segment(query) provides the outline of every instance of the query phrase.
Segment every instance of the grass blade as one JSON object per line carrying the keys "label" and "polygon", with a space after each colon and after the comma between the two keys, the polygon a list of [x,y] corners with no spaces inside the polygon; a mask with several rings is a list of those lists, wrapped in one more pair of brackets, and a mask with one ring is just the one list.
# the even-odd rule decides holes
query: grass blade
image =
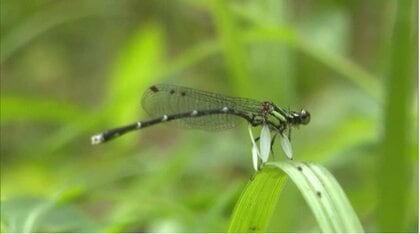
{"label": "grass blade", "polygon": [[[380,152],[377,156],[378,208],[377,213],[379,232],[406,232],[406,224],[408,207],[414,205],[409,202],[410,192],[410,188],[413,178],[418,177],[418,167],[413,170],[410,166],[410,130],[416,128],[414,123],[410,122],[411,102],[416,95],[418,101],[418,89],[414,87],[418,85],[418,71],[415,66],[418,62],[418,55],[414,51],[418,51],[418,46],[416,42],[418,10],[416,11],[417,5],[416,1],[398,1],[395,11],[396,15],[390,47],[390,52],[389,69],[385,83],[385,103],[383,108],[382,139]],[[418,129],[416,139],[416,143],[418,140]],[[418,156],[415,152],[414,157]],[[418,196],[418,192],[414,196]]]}
{"label": "grass blade", "polygon": [[256,173],[247,185],[234,209],[228,232],[264,232],[272,215],[273,211],[278,199],[278,195],[284,186],[287,178],[285,174],[274,168],[265,167],[264,169]]}
{"label": "grass blade", "polygon": [[317,221],[322,232],[349,232],[360,233],[364,232],[363,228],[348,200],[343,191],[333,176],[322,166],[310,163],[302,163],[289,160],[281,162],[269,163],[253,177],[246,187],[235,207],[232,217],[228,232],[265,232],[272,215],[280,193],[285,184],[288,175],[296,185],[311,209]]}
{"label": "grass blade", "polygon": [[267,165],[276,167],[284,171],[292,180],[298,188],[312,211],[319,225],[322,232],[352,232],[359,233],[364,232],[362,226],[343,191],[333,176],[322,166],[310,163],[303,163],[291,161],[283,162],[271,163]]}

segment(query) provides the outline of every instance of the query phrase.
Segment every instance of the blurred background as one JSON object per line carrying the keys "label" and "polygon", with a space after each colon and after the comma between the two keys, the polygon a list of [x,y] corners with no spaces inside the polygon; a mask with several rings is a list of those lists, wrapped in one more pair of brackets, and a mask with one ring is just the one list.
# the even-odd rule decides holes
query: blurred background
{"label": "blurred background", "polygon": [[[91,146],[89,137],[106,129],[148,118],[140,105],[141,94],[152,84],[165,83],[187,86],[223,94],[273,101],[279,106],[293,110],[308,109],[312,115],[311,123],[293,131],[292,141],[295,160],[317,162],[332,172],[346,193],[367,232],[418,232],[418,154],[417,1],[268,0],[254,1],[157,0],[149,1],[119,0],[1,0],[1,71],[1,230],[7,232],[223,232],[227,230],[231,212],[242,190],[254,172],[251,160],[251,147],[246,124],[231,130],[216,132],[178,129],[162,125],[132,133],[103,145]],[[289,181],[279,200],[268,230],[272,232],[319,232],[315,220],[295,186]],[[276,160],[285,160],[279,144],[274,144]]]}

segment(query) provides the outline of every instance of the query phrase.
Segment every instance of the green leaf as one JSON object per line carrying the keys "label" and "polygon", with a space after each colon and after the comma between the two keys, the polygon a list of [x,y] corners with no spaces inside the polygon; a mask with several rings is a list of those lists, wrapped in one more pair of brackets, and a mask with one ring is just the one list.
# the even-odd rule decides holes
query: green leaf
{"label": "green leaf", "polygon": [[319,165],[311,163],[305,163],[290,161],[284,162],[270,163],[266,166],[273,166],[278,168],[288,174],[299,190],[312,211],[322,232],[364,232],[359,220],[348,200],[345,194],[331,173],[330,173],[323,167]]}
{"label": "green leaf", "polygon": [[276,42],[283,43],[291,47],[296,49],[322,63],[333,70],[342,75],[342,78],[346,79],[375,100],[379,102],[381,101],[382,93],[382,89],[378,80],[360,66],[347,58],[331,52],[312,44],[298,33],[297,31],[289,27],[286,26],[282,27],[263,27],[246,31],[243,32],[244,38],[243,40],[248,44],[266,42]]}
{"label": "green leaf", "polygon": [[232,85],[242,92],[252,90],[252,89],[248,83],[243,80],[249,80],[250,75],[249,74],[245,49],[240,33],[237,29],[236,24],[236,18],[228,6],[227,2],[222,0],[213,1],[213,3],[211,10],[217,32],[218,38],[220,40],[222,52],[226,61],[228,70],[230,73]]}
{"label": "green leaf", "polygon": [[70,204],[71,200],[83,193],[85,190],[79,186],[75,186],[58,192],[57,194],[53,194],[50,198],[39,198],[23,196],[24,197],[18,197],[1,202],[1,220],[4,225],[4,231],[9,232],[22,232],[26,233],[33,232],[76,232],[80,231],[91,232],[97,230],[97,224],[90,218],[83,213],[78,209]]}
{"label": "green leaf", "polygon": [[14,27],[4,35],[2,35],[2,42],[0,45],[0,63],[2,64],[14,55],[18,50],[22,49],[27,45],[31,43],[31,41],[50,30],[68,22],[73,22],[89,16],[105,14],[110,14],[106,9],[106,4],[103,6],[87,1],[83,2],[79,1],[69,1],[67,2],[62,2],[58,4],[49,4],[53,6],[46,8],[46,10],[38,12],[21,20],[22,22],[18,25]]}
{"label": "green leaf", "polygon": [[363,228],[348,200],[343,191],[333,176],[322,166],[310,163],[303,163],[288,161],[269,163],[260,171],[255,176],[248,184],[235,207],[229,229],[229,232],[264,232],[271,217],[275,206],[278,200],[279,194],[284,185],[288,175],[296,185],[312,211],[322,232],[363,232]]}
{"label": "green leaf", "polygon": [[274,168],[265,167],[265,168],[258,172],[250,181],[246,187],[234,209],[228,232],[263,232],[266,228],[277,202],[279,193],[284,186],[287,178],[285,174]]}
{"label": "green leaf", "polygon": [[36,97],[10,96],[8,95],[1,95],[1,123],[3,124],[9,122],[25,120],[28,121],[40,121],[60,123],[66,123],[74,119],[82,116],[84,111],[76,106],[67,103]]}
{"label": "green leaf", "polygon": [[[418,178],[418,166],[413,171],[410,166],[410,153],[409,149],[410,135],[410,131],[415,125],[411,124],[410,117],[411,108],[410,103],[413,97],[418,96],[417,84],[417,78],[416,65],[418,62],[418,56],[414,51],[419,50],[413,35],[418,34],[417,27],[417,22],[418,12],[414,9],[418,3],[415,1],[399,1],[395,4],[396,14],[391,43],[389,44],[390,50],[389,70],[387,76],[385,84],[385,102],[383,114],[383,133],[381,145],[381,153],[377,155],[378,203],[377,215],[378,219],[379,232],[405,232],[407,207],[414,205],[409,201],[410,191],[410,186],[413,182],[414,177]],[[412,138],[416,143],[418,140],[418,129],[417,136]],[[413,154],[418,157],[418,153]],[[417,192],[414,196],[419,196]]]}
{"label": "green leaf", "polygon": [[165,50],[164,45],[164,36],[162,30],[158,25],[151,24],[140,27],[135,31],[121,50],[119,55],[116,60],[108,85],[108,99],[107,110],[114,114],[112,120],[117,124],[137,118],[138,108],[140,104],[141,93],[147,86],[156,81],[153,80],[162,68],[162,64],[163,54]]}

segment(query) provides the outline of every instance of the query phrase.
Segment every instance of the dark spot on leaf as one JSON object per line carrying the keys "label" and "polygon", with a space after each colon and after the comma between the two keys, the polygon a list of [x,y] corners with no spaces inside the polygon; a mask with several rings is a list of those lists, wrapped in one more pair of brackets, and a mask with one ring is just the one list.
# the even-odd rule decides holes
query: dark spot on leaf
{"label": "dark spot on leaf", "polygon": [[175,92],[175,90],[171,89],[170,92],[170,94],[174,94]]}
{"label": "dark spot on leaf", "polygon": [[181,92],[181,96],[185,96],[187,94],[185,92]]}
{"label": "dark spot on leaf", "polygon": [[302,167],[301,166],[297,166],[297,169],[300,171],[302,171]]}
{"label": "dark spot on leaf", "polygon": [[155,92],[155,93],[159,91],[159,89],[155,86],[151,86],[150,89],[151,91]]}
{"label": "dark spot on leaf", "polygon": [[249,230],[252,231],[256,231],[257,229],[257,227],[256,226],[253,226],[249,227]]}
{"label": "dark spot on leaf", "polygon": [[320,199],[322,195],[320,191],[316,191],[318,192],[316,193],[319,198],[320,196]]}

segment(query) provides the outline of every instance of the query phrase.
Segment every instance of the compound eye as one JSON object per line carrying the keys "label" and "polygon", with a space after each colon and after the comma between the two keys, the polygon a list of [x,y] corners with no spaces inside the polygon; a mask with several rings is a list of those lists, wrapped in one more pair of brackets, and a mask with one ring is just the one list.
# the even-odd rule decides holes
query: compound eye
{"label": "compound eye", "polygon": [[301,124],[304,124],[305,125],[309,123],[310,121],[310,114],[309,112],[305,110],[301,110],[300,115]]}

